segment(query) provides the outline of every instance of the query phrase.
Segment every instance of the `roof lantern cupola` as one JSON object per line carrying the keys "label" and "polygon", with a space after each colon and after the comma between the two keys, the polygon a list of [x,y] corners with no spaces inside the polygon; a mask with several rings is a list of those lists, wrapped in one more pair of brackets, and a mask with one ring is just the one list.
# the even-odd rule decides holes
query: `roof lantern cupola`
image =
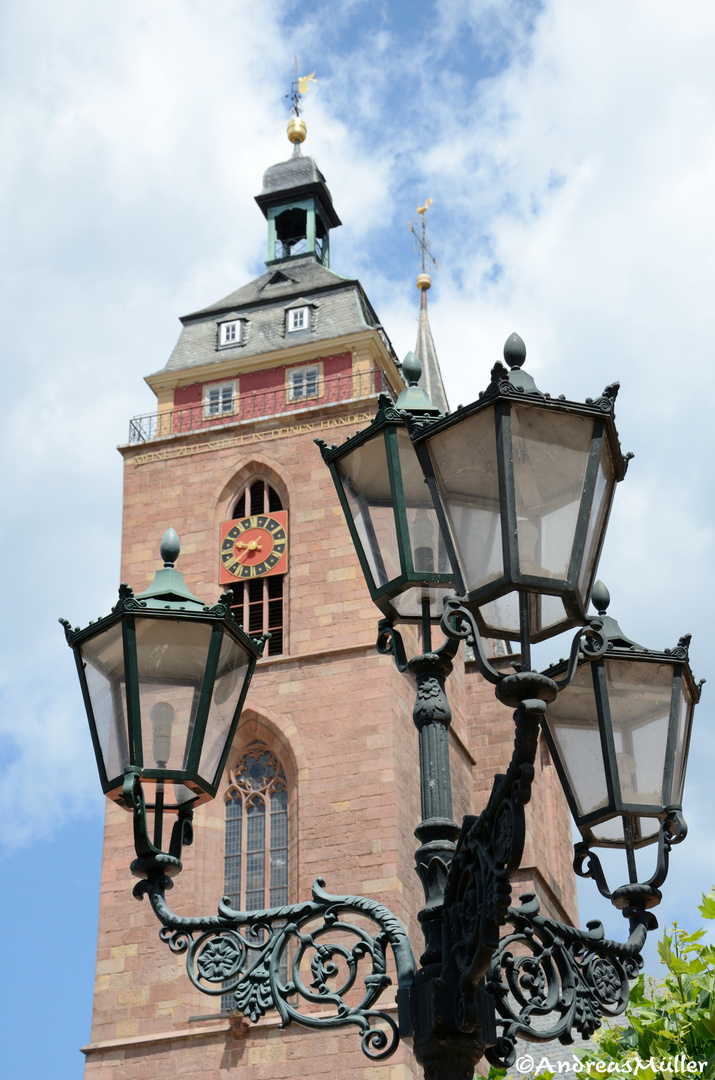
{"label": "roof lantern cupola", "polygon": [[294,148],[290,158],[268,168],[264,174],[262,192],[255,198],[268,223],[268,246],[267,265],[293,258],[311,255],[322,265],[329,269],[329,230],[342,224],[335,211],[326,181],[312,157],[302,156],[301,145],[306,138],[307,130],[302,114],[301,96],[308,91],[310,82],[316,82],[314,74],[298,78],[296,65],[296,77],[291,89],[292,113],[287,130],[287,135]]}

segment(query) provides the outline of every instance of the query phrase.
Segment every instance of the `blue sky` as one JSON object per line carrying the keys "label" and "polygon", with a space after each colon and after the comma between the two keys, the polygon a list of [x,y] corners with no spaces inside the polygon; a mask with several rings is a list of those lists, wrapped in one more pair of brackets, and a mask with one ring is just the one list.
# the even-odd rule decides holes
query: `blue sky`
{"label": "blue sky", "polygon": [[[706,0],[548,1],[436,0],[432,3],[322,2],[251,4],[228,0],[109,1],[8,0],[0,9],[0,210],[0,344],[6,390],[0,444],[4,482],[0,562],[6,569],[0,669],[0,840],[7,977],[2,990],[5,1069],[15,1078],[79,1078],[90,1023],[102,806],[72,663],[56,617],[82,624],[107,610],[118,584],[122,443],[130,416],[153,409],[143,376],[163,366],[178,335],[177,316],[211,303],[261,271],[266,227],[254,200],[265,167],[287,156],[285,98],[297,53],[301,73],[318,72],[305,106],[309,151],[325,173],[343,224],[331,245],[334,269],[361,279],[400,356],[415,345],[417,257],[405,222],[431,196],[430,228],[440,265],[430,296],[431,321],[451,404],[473,400],[514,329],[528,344],[528,367],[543,390],[583,399],[620,378],[617,420],[623,445],[637,454],[616,500],[601,570],[626,635],[658,648],[692,630],[695,675],[708,677],[715,533],[711,455],[715,137],[715,10]],[[685,809],[691,835],[675,853],[660,921],[684,920],[715,875],[711,832],[712,710],[708,685],[697,719]],[[620,921],[586,886],[581,895],[581,918],[602,917],[611,936],[621,934]],[[558,643],[544,649],[544,664],[565,651]]]}

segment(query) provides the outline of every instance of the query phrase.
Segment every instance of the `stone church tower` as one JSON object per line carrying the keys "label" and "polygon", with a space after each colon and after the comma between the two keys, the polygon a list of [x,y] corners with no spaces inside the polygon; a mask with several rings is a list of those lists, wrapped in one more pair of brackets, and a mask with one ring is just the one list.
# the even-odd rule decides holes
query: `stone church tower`
{"label": "stone church tower", "polygon": [[[157,398],[156,413],[131,421],[129,442],[120,448],[125,466],[121,579],[140,591],[148,586],[159,563],[159,542],[167,527],[175,527],[183,543],[179,564],[191,592],[212,603],[226,587],[233,592],[238,619],[253,635],[270,630],[270,643],[255,673],[219,797],[196,812],[194,844],[183,852],[184,869],[167,899],[180,915],[212,914],[225,893],[237,908],[261,908],[309,898],[311,883],[320,875],[330,892],[370,896],[390,907],[408,929],[417,956],[423,947],[416,915],[424,900],[414,866],[414,829],[420,818],[417,735],[412,720],[414,683],[375,649],[377,611],[371,604],[329,474],[313,441],[317,435],[338,443],[371,421],[379,392],[396,396],[404,385],[392,346],[361,284],[330,269],[331,234],[340,224],[324,176],[296,141],[293,156],[267,170],[257,202],[268,222],[267,272],[216,302],[182,318],[181,335],[165,367],[146,378]],[[217,1080],[231,1074],[249,1080],[308,1077],[335,1080],[404,1080],[421,1075],[407,1044],[383,1064],[366,1060],[354,1029],[317,1032],[292,1026],[282,1031],[273,1012],[254,1023],[228,1012],[228,1003],[200,994],[187,979],[184,959],[162,944],[151,907],[132,898],[132,830],[129,815],[115,803],[107,803],[92,1038],[85,1048],[87,1080]],[[455,819],[482,807],[494,774],[508,764],[513,736],[512,717],[461,654],[447,688],[454,716],[450,738]],[[537,761],[524,868],[513,894],[533,888],[546,911],[570,922],[577,916],[567,808],[545,747]],[[272,563],[248,543],[235,547],[247,518],[273,515],[286,532]],[[442,386],[423,293],[417,348],[432,386]],[[422,650],[408,627],[404,636],[412,655]]]}

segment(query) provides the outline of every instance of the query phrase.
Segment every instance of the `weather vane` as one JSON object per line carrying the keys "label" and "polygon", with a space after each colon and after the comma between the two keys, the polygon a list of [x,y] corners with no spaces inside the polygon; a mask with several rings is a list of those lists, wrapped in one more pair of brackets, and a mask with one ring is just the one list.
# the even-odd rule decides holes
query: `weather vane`
{"label": "weather vane", "polygon": [[433,264],[435,269],[439,269],[439,265],[437,260],[433,254],[431,248],[431,241],[427,238],[426,231],[426,222],[425,218],[426,212],[433,202],[433,198],[428,198],[423,206],[417,206],[417,213],[420,215],[421,221],[420,225],[408,220],[408,226],[410,230],[415,238],[415,250],[420,254],[421,262],[421,274],[428,274],[428,264]]}
{"label": "weather vane", "polygon": [[291,84],[291,92],[285,96],[291,100],[291,110],[296,117],[300,117],[302,109],[301,95],[305,95],[310,88],[310,83],[318,82],[315,76],[315,71],[309,75],[300,77],[298,73],[297,55],[294,59],[295,73],[295,77]]}

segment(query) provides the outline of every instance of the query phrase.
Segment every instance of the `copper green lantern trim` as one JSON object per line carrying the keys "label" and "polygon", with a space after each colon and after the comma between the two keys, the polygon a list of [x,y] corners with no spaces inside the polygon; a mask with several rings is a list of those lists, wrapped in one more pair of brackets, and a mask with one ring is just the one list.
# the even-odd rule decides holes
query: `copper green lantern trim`
{"label": "copper green lantern trim", "polygon": [[73,648],[103,791],[109,797],[130,809],[122,792],[128,769],[137,774],[156,796],[147,803],[158,810],[188,808],[215,796],[257,659],[261,656],[266,636],[252,640],[236,621],[230,607],[231,594],[224,594],[216,605],[206,605],[189,591],[180,572],[174,566],[181,547],[175,530],[169,529],[160,545],[164,566],[157,571],[150,587],[136,596],[128,585],[122,584],[112,613],[80,630],[61,619],[69,646]]}
{"label": "copper green lantern trim", "polygon": [[[694,708],[700,698],[702,683],[695,683],[688,659],[689,634],[681,638],[675,648],[659,651],[644,648],[625,636],[615,619],[606,614],[610,599],[606,586],[597,581],[592,598],[602,622],[607,648],[596,658],[584,651],[573,680],[555,702],[548,704],[543,724],[546,739],[576,824],[584,840],[576,848],[576,873],[594,878],[603,894],[617,900],[643,889],[655,904],[657,885],[665,878],[669,846],[683,839],[688,830],[682,817],[682,798]],[[592,847],[624,849],[628,864],[630,885],[611,894]],[[657,842],[659,849],[656,873],[646,885],[639,885],[635,851]],[[555,679],[566,669],[564,660],[544,673]]]}
{"label": "copper green lantern trim", "polygon": [[409,384],[394,403],[387,395],[379,395],[377,413],[369,427],[347,439],[343,445],[330,447],[322,440],[315,440],[331,473],[371,597],[386,618],[396,621],[430,624],[440,621],[444,596],[454,591],[454,579],[435,510],[405,426],[405,416],[420,420],[438,420],[441,415],[418,384],[422,367],[414,353],[409,353],[403,364],[403,373]]}
{"label": "copper green lantern trim", "polygon": [[504,357],[510,369],[495,363],[490,384],[475,402],[441,419],[404,415],[437,510],[460,596],[475,614],[484,637],[537,642],[586,622],[587,608],[616,485],[625,475],[628,459],[622,454],[614,421],[614,404],[619,384],[610,384],[599,398],[580,403],[542,393],[522,366],[527,352],[521,337],[513,333],[504,346]]}

